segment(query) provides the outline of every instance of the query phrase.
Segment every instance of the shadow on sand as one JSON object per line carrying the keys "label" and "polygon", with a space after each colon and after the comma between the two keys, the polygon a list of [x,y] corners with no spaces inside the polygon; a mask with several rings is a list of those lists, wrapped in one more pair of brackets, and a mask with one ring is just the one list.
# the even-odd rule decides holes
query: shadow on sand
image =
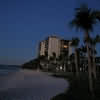
{"label": "shadow on sand", "polygon": [[[70,77],[72,78],[69,78],[70,85],[69,90],[67,89],[69,91],[66,91],[55,96],[50,99],[51,100],[100,100],[100,96],[95,95],[95,93],[91,94],[89,91],[89,88],[88,79],[86,75],[82,75],[79,80],[74,77],[75,78]],[[69,79],[67,78],[66,78],[64,79]]]}

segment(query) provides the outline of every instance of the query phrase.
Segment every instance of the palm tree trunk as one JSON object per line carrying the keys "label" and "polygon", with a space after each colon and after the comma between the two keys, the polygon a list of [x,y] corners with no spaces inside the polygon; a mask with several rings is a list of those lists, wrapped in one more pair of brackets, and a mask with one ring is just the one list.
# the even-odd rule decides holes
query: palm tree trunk
{"label": "palm tree trunk", "polygon": [[90,93],[94,94],[93,93],[93,86],[92,73],[92,68],[91,64],[92,66],[91,61],[91,55],[89,45],[89,40],[88,39],[90,38],[88,32],[85,33],[86,45],[87,50],[88,62],[88,72],[89,84],[89,89]]}
{"label": "palm tree trunk", "polygon": [[91,61],[90,52],[89,47],[87,42],[87,47],[88,59],[88,68],[89,80],[89,89],[92,94],[93,92],[93,85],[92,74]]}
{"label": "palm tree trunk", "polygon": [[95,56],[95,45],[93,45],[93,69],[94,79],[96,79],[96,69]]}
{"label": "palm tree trunk", "polygon": [[76,73],[76,77],[79,78],[79,74],[78,63],[78,59],[77,55],[78,57],[77,53],[77,49],[75,47],[75,61]]}
{"label": "palm tree trunk", "polygon": [[66,66],[64,61],[64,73],[66,70]]}

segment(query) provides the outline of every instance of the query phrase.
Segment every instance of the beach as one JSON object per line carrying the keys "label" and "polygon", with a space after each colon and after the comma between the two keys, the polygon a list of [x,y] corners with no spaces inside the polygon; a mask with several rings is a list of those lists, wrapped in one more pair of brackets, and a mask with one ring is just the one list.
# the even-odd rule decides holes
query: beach
{"label": "beach", "polygon": [[40,71],[24,70],[21,69],[15,72],[10,72],[7,74],[3,76],[2,74],[0,77],[0,100],[49,100],[54,96],[67,90],[69,84],[68,83],[68,82],[63,79],[59,78],[56,78],[51,76],[47,73],[42,72]]}

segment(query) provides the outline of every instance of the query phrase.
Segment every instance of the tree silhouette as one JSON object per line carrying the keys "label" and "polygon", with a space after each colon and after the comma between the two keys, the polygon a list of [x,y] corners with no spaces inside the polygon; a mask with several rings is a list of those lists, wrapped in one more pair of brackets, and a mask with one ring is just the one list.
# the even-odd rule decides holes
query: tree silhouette
{"label": "tree silhouette", "polygon": [[90,34],[89,33],[94,30],[93,29],[94,25],[98,22],[96,21],[100,21],[100,11],[91,9],[92,8],[87,8],[89,7],[85,4],[84,4],[79,7],[81,8],[76,8],[75,11],[75,16],[73,17],[75,17],[70,23],[71,27],[75,26],[77,30],[78,29],[82,29],[84,32],[84,40],[87,48],[88,58],[88,66],[89,80],[89,87],[91,93],[93,90],[92,74],[92,70],[91,66],[92,66],[91,62],[91,58],[90,45]]}

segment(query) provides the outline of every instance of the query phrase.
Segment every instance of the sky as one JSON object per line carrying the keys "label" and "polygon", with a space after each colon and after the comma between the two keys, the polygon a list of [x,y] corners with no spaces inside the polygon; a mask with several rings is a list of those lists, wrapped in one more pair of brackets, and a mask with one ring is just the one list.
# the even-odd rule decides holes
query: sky
{"label": "sky", "polygon": [[[38,48],[38,43],[42,40],[46,38],[47,36],[52,35],[54,34],[66,39],[70,39],[73,37],[79,37],[82,41],[83,35],[84,35],[82,31],[79,32],[73,29],[70,29],[68,25],[68,23],[72,20],[75,13],[74,11],[75,9],[74,8],[80,7],[80,4],[83,3],[87,3],[89,7],[94,8],[100,10],[100,0],[0,0],[0,64],[19,64],[19,65],[36,57],[37,56]],[[97,34],[99,34],[100,36],[100,24],[98,23],[99,24],[95,26],[94,31],[91,35],[94,36]],[[100,55],[99,49],[100,49],[99,45],[97,45],[98,55]]]}

